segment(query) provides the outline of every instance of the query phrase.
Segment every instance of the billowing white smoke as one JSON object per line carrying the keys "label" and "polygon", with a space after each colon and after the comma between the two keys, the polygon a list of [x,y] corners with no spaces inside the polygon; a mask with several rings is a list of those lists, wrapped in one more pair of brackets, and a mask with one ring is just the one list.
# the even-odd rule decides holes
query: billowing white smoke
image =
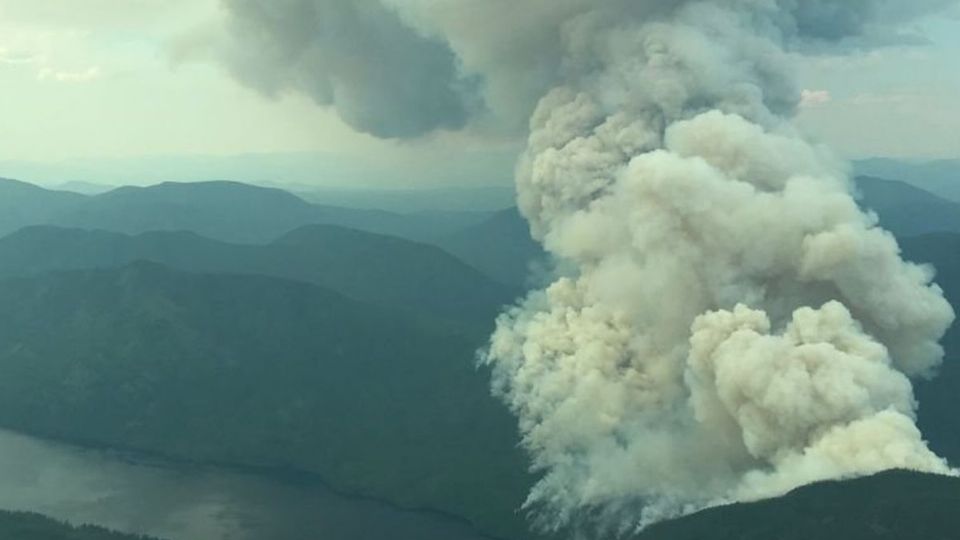
{"label": "billowing white smoke", "polygon": [[801,26],[794,13],[773,2],[744,1],[668,2],[635,2],[628,8],[589,10],[565,22],[566,71],[576,75],[542,99],[532,119],[529,146],[518,170],[519,205],[548,250],[577,268],[502,317],[485,358],[494,368],[496,391],[519,417],[524,443],[543,475],[527,502],[548,528],[575,524],[588,517],[600,526],[626,528],[719,502],[776,496],[805,483],[899,468],[949,474],[949,465],[930,451],[915,425],[916,404],[908,376],[930,376],[943,358],[938,341],[953,320],[953,312],[932,280],[932,270],[901,261],[896,241],[855,205],[844,166],[797,135],[788,122],[796,101],[781,40]]}
{"label": "billowing white smoke", "polygon": [[525,445],[544,476],[528,498],[544,525],[556,528],[588,521],[619,529],[722,501],[774,496],[804,483],[901,467],[948,474],[948,465],[929,451],[914,423],[916,405],[908,377],[932,375],[943,356],[938,343],[954,315],[932,280],[932,270],[902,262],[896,241],[853,201],[845,167],[822,148],[806,143],[789,124],[800,97],[789,70],[793,52],[913,39],[896,25],[957,0],[225,0],[242,52],[235,68],[245,81],[267,90],[298,89],[338,108],[346,120],[376,135],[399,137],[485,123],[513,124],[538,102],[517,176],[519,205],[547,249],[575,269],[500,318],[486,357],[495,372],[495,388],[518,416]]}

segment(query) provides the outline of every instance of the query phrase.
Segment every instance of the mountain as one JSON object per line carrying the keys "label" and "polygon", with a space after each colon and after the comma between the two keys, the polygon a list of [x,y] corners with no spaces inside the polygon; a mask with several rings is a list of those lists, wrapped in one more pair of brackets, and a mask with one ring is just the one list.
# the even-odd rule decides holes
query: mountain
{"label": "mountain", "polygon": [[320,209],[287,192],[230,182],[206,182],[194,184],[166,183],[148,187],[123,187],[88,199],[86,203],[54,217],[48,223],[62,226],[106,230],[133,234],[149,231],[191,231],[211,238],[241,242],[262,242],[271,240],[293,229],[321,218]]}
{"label": "mountain", "polygon": [[190,231],[211,238],[230,242],[261,243],[270,241],[299,227],[312,224],[329,224],[417,240],[433,240],[448,231],[483,218],[474,214],[435,213],[401,214],[379,210],[341,208],[336,206],[312,204],[287,191],[227,181],[190,183],[165,183],[147,187],[123,187],[89,199],[86,203],[68,212],[57,215],[49,224],[71,227],[106,230],[131,234],[152,231]]}
{"label": "mountain", "polygon": [[273,259],[274,275],[307,280],[316,275],[322,275],[323,279],[315,282],[332,287],[351,296],[371,302],[406,309],[423,310],[431,314],[455,320],[472,321],[485,325],[491,323],[502,308],[520,296],[522,290],[499,284],[439,248],[400,239],[331,226],[309,226],[297,230],[277,240],[272,246],[278,253]]}
{"label": "mountain", "polygon": [[181,273],[153,263],[137,263],[118,269],[66,272],[0,281],[0,417],[1,426],[27,433],[91,445],[138,450],[180,459],[314,473],[338,489],[388,500],[403,507],[431,509],[467,518],[487,532],[506,538],[521,538],[525,526],[517,512],[530,484],[525,458],[516,446],[516,421],[490,396],[488,375],[475,366],[476,339],[449,328],[355,301],[314,285],[260,276]]}
{"label": "mountain", "polygon": [[88,525],[74,526],[56,521],[37,514],[16,512],[8,512],[0,511],[0,538],[7,540],[152,540],[147,536],[123,534]]}
{"label": "mountain", "polygon": [[140,260],[157,262],[179,269],[196,272],[261,274],[311,283],[335,290],[354,299],[382,306],[488,327],[502,307],[518,297],[522,291],[496,282],[437,247],[396,238],[333,226],[311,225],[296,230],[267,245],[232,244],[208,239],[190,232],[153,232],[132,236],[117,233],[48,227],[29,227],[0,239],[0,277],[26,276],[50,271],[115,267]]}
{"label": "mountain", "polygon": [[30,184],[13,180],[0,178],[0,235],[4,235],[16,230],[27,224],[43,223],[59,213],[85,201],[86,197],[79,194],[62,191],[49,190]]}
{"label": "mountain", "polygon": [[502,283],[521,287],[529,284],[538,267],[545,267],[546,256],[540,245],[532,239],[527,222],[515,207],[498,212],[483,222],[454,233],[439,241],[439,245],[466,262]]}
{"label": "mountain", "polygon": [[876,212],[879,216],[881,225],[900,237],[914,236],[934,232],[951,231],[960,232],[960,204],[944,199],[924,190],[903,182],[870,177],[858,177],[857,182],[861,205]]}
{"label": "mountain", "polygon": [[892,471],[871,477],[839,482],[829,482],[803,487],[781,498],[746,504],[737,504],[711,509],[677,520],[658,524],[635,536],[635,540],[915,540],[954,540],[960,536],[960,479],[899,471]]}
{"label": "mountain", "polygon": [[289,186],[289,190],[312,202],[349,208],[376,209],[402,213],[431,212],[492,212],[511,207],[515,204],[515,187],[509,186],[429,188],[417,189],[369,189],[319,188],[307,186]]}
{"label": "mountain", "polygon": [[924,161],[899,160],[880,158],[874,158],[855,162],[854,166],[857,174],[885,178],[896,178],[933,193],[948,200],[960,202],[960,160],[955,159]]}

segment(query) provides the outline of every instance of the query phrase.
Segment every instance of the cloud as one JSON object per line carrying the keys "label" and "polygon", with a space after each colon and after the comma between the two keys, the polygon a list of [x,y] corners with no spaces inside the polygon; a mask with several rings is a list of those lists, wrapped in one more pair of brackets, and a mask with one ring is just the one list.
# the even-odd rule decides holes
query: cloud
{"label": "cloud", "polygon": [[0,14],[4,21],[15,21],[21,25],[28,25],[93,30],[127,28],[131,25],[148,26],[169,15],[192,5],[205,4],[213,5],[217,0],[45,0],[0,0]]}
{"label": "cloud", "polygon": [[97,79],[101,76],[101,71],[99,67],[94,66],[80,71],[61,71],[46,67],[40,69],[37,76],[40,81],[52,81],[66,83],[85,83],[93,81]]}
{"label": "cloud", "polygon": [[7,64],[18,65],[31,64],[37,62],[37,57],[29,52],[19,51],[14,51],[0,47],[0,64]]}
{"label": "cloud", "polygon": [[[322,105],[335,107],[346,121],[358,129],[382,137],[416,137],[438,130],[469,128],[499,132],[520,132],[540,97],[572,71],[588,68],[593,57],[568,54],[601,25],[622,24],[643,18],[659,20],[680,8],[698,2],[675,0],[525,0],[289,0],[225,0],[232,46],[226,61],[240,80],[270,96],[285,92],[302,92]],[[954,4],[954,0],[922,0],[905,3],[898,0],[778,0],[759,8],[757,32],[782,36],[785,48],[809,51],[864,49],[916,40],[903,23]]]}
{"label": "cloud", "polygon": [[813,90],[805,89],[801,91],[800,106],[802,108],[812,108],[824,105],[832,101],[832,96],[830,92],[826,90]]}
{"label": "cloud", "polygon": [[475,106],[476,82],[460,75],[455,54],[441,41],[420,34],[405,24],[397,12],[376,0],[227,0],[230,33],[234,38],[226,55],[228,64],[240,80],[268,95],[275,95],[290,91],[303,92],[319,104],[334,106],[344,121],[361,131],[388,138],[418,136],[438,129],[462,129]]}

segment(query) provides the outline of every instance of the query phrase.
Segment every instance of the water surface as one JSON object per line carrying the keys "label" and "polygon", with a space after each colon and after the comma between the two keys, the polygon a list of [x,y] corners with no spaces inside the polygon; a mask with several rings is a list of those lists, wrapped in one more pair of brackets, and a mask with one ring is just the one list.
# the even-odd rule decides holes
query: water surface
{"label": "water surface", "polygon": [[172,465],[125,454],[78,448],[0,430],[0,509],[36,512],[75,524],[90,523],[130,533],[147,534],[177,540],[490,540],[465,523],[440,514],[404,511],[383,503],[336,493],[314,482],[292,483],[275,478],[215,468]]}

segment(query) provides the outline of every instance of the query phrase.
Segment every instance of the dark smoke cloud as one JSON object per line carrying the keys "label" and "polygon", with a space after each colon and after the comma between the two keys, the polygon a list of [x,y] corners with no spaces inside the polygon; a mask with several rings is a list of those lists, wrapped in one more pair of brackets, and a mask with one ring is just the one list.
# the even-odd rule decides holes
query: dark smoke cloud
{"label": "dark smoke cloud", "polygon": [[[228,61],[236,76],[246,84],[270,95],[286,92],[302,92],[322,105],[334,106],[344,120],[357,129],[386,139],[416,137],[438,130],[456,130],[473,123],[514,132],[526,129],[526,120],[540,96],[575,72],[581,76],[585,63],[571,62],[570,48],[584,38],[576,29],[591,27],[581,19],[611,17],[624,21],[668,18],[677,10],[708,3],[702,0],[225,0],[232,38]],[[738,9],[750,8],[757,17],[754,31],[779,34],[786,47],[815,50],[869,47],[886,44],[918,41],[917,36],[904,31],[905,22],[958,2],[954,0],[779,0],[766,5],[750,0],[729,0]]]}
{"label": "dark smoke cloud", "polygon": [[303,92],[319,104],[334,106],[344,120],[358,130],[386,138],[418,136],[437,129],[457,129],[465,126],[472,107],[474,87],[458,75],[456,57],[446,44],[423,36],[404,24],[397,13],[376,0],[225,0],[233,41],[228,56],[230,67],[241,81],[269,95],[290,91]]}

